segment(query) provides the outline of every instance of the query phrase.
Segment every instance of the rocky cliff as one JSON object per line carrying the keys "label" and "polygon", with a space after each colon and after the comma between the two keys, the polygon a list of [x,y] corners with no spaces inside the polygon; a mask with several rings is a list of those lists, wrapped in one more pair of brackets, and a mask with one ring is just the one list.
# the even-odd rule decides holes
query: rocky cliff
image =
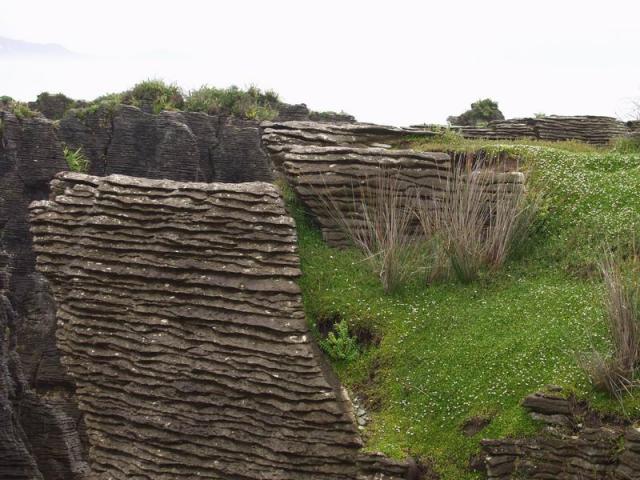
{"label": "rocky cliff", "polygon": [[1,404],[5,416],[2,425],[13,425],[0,433],[0,458],[8,459],[5,466],[0,459],[0,478],[12,478],[9,468],[16,465],[24,465],[25,478],[68,479],[87,466],[83,461],[87,446],[82,420],[76,406],[74,382],[68,377],[60,363],[55,338],[55,306],[46,281],[35,269],[35,260],[28,225],[28,205],[33,201],[48,198],[50,181],[55,173],[69,169],[63,154],[63,145],[80,150],[89,159],[89,170],[99,175],[126,173],[154,178],[172,178],[177,180],[266,181],[272,177],[271,165],[261,147],[258,123],[200,114],[163,113],[159,115],[146,114],[133,107],[122,106],[113,110],[99,109],[82,116],[68,115],[58,124],[41,117],[19,118],[8,111],[0,111],[0,250],[5,251],[3,307],[3,353],[0,357],[0,371],[4,372]]}
{"label": "rocky cliff", "polygon": [[299,288],[294,280],[300,275],[294,226],[275,187],[265,183],[224,184],[184,183],[119,176],[97,177],[63,172],[52,183],[51,201],[35,201],[31,207],[35,250],[38,254],[38,269],[49,278],[58,306],[58,340],[66,365],[77,384],[77,393],[89,433],[92,474],[95,478],[140,479],[216,478],[233,479],[309,479],[404,478],[408,467],[378,457],[359,454],[360,441],[348,400],[323,364],[305,321]]}

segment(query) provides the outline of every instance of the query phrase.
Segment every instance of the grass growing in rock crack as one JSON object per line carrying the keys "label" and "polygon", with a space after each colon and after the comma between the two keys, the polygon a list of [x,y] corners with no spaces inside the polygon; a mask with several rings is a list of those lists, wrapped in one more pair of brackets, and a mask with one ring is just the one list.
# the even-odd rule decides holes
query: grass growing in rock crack
{"label": "grass growing in rock crack", "polygon": [[[545,202],[538,217],[536,234],[517,258],[507,262],[500,271],[482,274],[473,283],[441,282],[427,286],[417,280],[392,295],[386,295],[356,250],[339,250],[327,247],[300,207],[289,198],[297,222],[303,275],[301,284],[306,312],[312,325],[324,318],[342,318],[353,329],[368,328],[382,341],[364,348],[355,360],[332,362],[343,383],[366,399],[372,420],[366,431],[367,448],[402,458],[409,453],[431,459],[444,480],[480,478],[467,468],[470,457],[478,452],[480,439],[533,434],[538,428],[519,405],[525,396],[549,384],[561,384],[601,409],[636,416],[640,415],[640,394],[624,396],[622,404],[595,389],[579,365],[579,355],[594,349],[606,352],[611,348],[605,323],[604,287],[596,269],[604,243],[629,237],[640,223],[640,155],[580,146],[570,150],[536,145],[500,145],[484,143],[481,148],[508,152],[524,159],[525,167],[533,166],[533,182],[544,191]],[[478,415],[491,417],[488,427],[467,438],[460,428],[467,419]],[[434,145],[421,144],[425,150],[433,150]]]}

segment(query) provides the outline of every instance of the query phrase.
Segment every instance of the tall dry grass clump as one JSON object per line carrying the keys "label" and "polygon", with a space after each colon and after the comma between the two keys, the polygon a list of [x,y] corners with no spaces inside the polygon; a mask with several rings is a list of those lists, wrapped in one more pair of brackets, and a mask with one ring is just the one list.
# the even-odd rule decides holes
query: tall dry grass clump
{"label": "tall dry grass clump", "polygon": [[499,269],[518,244],[525,239],[536,210],[536,203],[528,197],[524,182],[524,174],[517,172],[502,173],[484,169],[465,167],[454,169],[450,176],[441,180],[443,187],[441,194],[425,199],[418,199],[416,211],[426,238],[438,236],[453,271],[461,282],[469,282],[477,278],[482,269]]}
{"label": "tall dry grass clump", "polygon": [[350,206],[340,201],[329,193],[316,192],[316,196],[320,199],[327,214],[356,248],[363,252],[365,259],[379,277],[385,292],[392,292],[416,274],[416,256],[420,254],[415,234],[415,216],[412,206],[403,190],[399,170],[381,168],[377,174],[366,177],[362,184],[352,184],[350,191]]}
{"label": "tall dry grass clump", "polygon": [[601,268],[605,289],[606,320],[612,349],[608,355],[594,350],[591,355],[582,362],[594,386],[609,393],[617,398],[636,385],[636,375],[640,360],[640,260],[636,254],[625,260],[618,259],[612,252],[606,252],[601,263]]}

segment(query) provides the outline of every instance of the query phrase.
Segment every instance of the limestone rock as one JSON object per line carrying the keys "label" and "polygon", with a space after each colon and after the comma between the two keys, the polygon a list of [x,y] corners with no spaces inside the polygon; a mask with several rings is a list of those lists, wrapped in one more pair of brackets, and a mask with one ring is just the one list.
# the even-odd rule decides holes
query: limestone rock
{"label": "limestone rock", "polygon": [[261,147],[260,133],[257,122],[195,112],[162,112],[158,114],[149,114],[133,106],[121,105],[113,109],[103,107],[80,116],[76,113],[69,114],[60,122],[60,138],[73,149],[81,148],[90,162],[89,173],[97,175],[123,174],[148,178],[167,178],[183,181],[216,181],[239,182],[272,179],[272,169],[266,156]]}
{"label": "limestone rock", "polygon": [[38,270],[48,277],[58,306],[58,341],[67,368],[75,380],[80,407],[84,414],[91,446],[90,457],[93,478],[173,480],[183,478],[349,480],[383,478],[399,480],[406,475],[407,465],[358,452],[361,444],[347,398],[326,368],[309,332],[296,279],[300,275],[295,228],[275,187],[266,183],[223,184],[185,183],[111,175],[105,178],[61,172],[52,183],[50,201],[36,201],[30,206]]}
{"label": "limestone rock", "polygon": [[402,128],[361,123],[333,123],[306,121],[291,121],[289,122],[265,122],[261,123],[262,131],[262,141],[276,166],[281,165],[284,153],[294,146],[339,146],[366,147],[379,146],[401,141],[409,136],[435,136],[433,132],[418,128]]}
{"label": "limestone rock", "polygon": [[628,127],[622,122],[610,117],[598,116],[547,116],[538,118],[520,118],[490,122],[486,127],[456,127],[464,137],[471,138],[505,139],[530,138],[553,141],[568,140],[577,140],[593,144],[601,145],[609,143],[612,139],[623,136],[628,132]]}
{"label": "limestone rock", "polygon": [[640,476],[640,430],[620,420],[602,418],[585,404],[578,402],[572,397],[557,391],[544,391],[528,396],[523,403],[533,417],[542,421],[547,425],[541,435],[528,438],[484,440],[483,445],[488,478],[492,480],[504,480],[513,478],[579,480],[588,479],[597,480],[605,478],[614,479],[637,480]]}
{"label": "limestone rock", "polygon": [[[4,371],[0,396],[6,396],[0,402],[3,418],[0,422],[0,458],[19,469],[24,478],[75,478],[83,472],[87,465],[82,461],[81,422],[75,403],[72,384],[61,367],[53,333],[55,329],[54,305],[45,280],[34,271],[35,256],[32,250],[28,222],[28,206],[31,201],[47,198],[50,178],[57,172],[67,168],[53,123],[41,117],[19,119],[7,111],[0,113],[2,128],[2,140],[0,144],[0,226],[2,232],[0,249],[6,250],[0,265],[0,325],[3,352],[0,356],[0,370]],[[0,478],[22,478],[16,471],[6,470],[0,459]]]}

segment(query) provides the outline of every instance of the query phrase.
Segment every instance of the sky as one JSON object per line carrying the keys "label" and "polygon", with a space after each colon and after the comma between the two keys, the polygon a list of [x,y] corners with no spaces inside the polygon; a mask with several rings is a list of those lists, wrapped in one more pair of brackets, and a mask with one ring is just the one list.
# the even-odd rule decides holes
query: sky
{"label": "sky", "polygon": [[447,116],[462,113],[474,100],[489,97],[497,101],[506,118],[528,116],[538,113],[611,115],[626,119],[632,114],[632,100],[640,98],[640,0],[538,0],[534,2],[491,0],[386,1],[326,0],[222,0],[214,1],[112,0],[108,2],[65,0],[3,0],[0,16],[0,36],[29,42],[58,44],[75,53],[70,56],[4,56],[0,50],[0,93],[21,100],[33,100],[41,91],[62,92],[74,98],[91,99],[106,93],[125,90],[143,79],[160,78],[189,90],[207,84],[222,87],[234,84],[276,90],[288,103],[305,103],[313,110],[347,111],[363,121],[395,125],[445,122]]}

